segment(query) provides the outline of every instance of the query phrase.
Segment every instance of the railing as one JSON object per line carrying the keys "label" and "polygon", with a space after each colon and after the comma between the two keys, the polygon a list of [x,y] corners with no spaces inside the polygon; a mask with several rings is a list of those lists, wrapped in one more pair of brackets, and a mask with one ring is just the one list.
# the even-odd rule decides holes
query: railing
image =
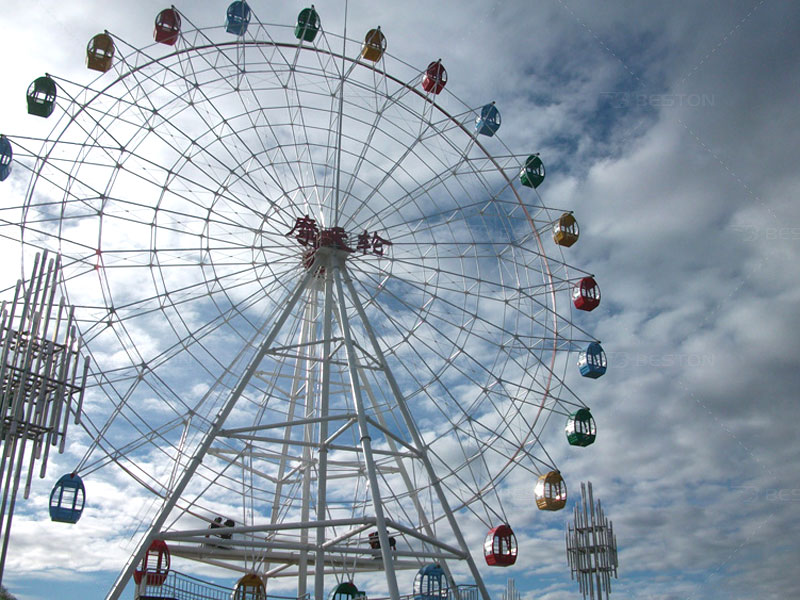
{"label": "railing", "polygon": [[[171,570],[168,574],[163,584],[158,586],[145,585],[135,598],[139,600],[231,600],[235,589],[199,579],[192,576]],[[303,600],[292,597],[272,595],[268,594],[266,600]],[[146,581],[146,575],[142,578]]]}
{"label": "railing", "polygon": [[[146,585],[141,587],[139,594],[134,597],[139,600],[232,600],[234,588],[224,586],[209,582],[178,572],[171,570],[163,584],[159,586]],[[476,585],[458,585],[458,596],[451,590],[443,590],[441,596],[437,594],[435,600],[475,600],[479,600],[478,591]],[[267,600],[311,600],[311,593],[299,598],[267,594]],[[400,600],[434,600],[431,596],[416,596],[412,594],[400,596]],[[388,600],[388,598],[374,597],[370,596],[368,600]]]}
{"label": "railing", "polygon": [[[138,589],[139,593],[134,597],[139,600],[231,600],[233,589],[205,581],[171,570],[163,584],[157,586],[151,585],[144,585]],[[142,578],[146,581],[146,576]]]}
{"label": "railing", "polygon": [[[413,594],[401,595],[399,600],[479,600],[479,595],[477,585],[457,585],[458,595],[455,594],[453,590],[449,589],[442,590],[441,594],[417,595]],[[369,600],[391,600],[387,597],[383,597],[369,596]]]}

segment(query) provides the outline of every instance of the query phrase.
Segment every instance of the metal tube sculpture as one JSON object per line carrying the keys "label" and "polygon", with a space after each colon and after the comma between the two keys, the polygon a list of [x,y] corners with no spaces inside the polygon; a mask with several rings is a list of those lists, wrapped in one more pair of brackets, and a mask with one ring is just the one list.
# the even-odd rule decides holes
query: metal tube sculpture
{"label": "metal tube sculpture", "polygon": [[30,280],[26,285],[21,279],[16,284],[14,299],[10,304],[4,301],[0,313],[0,444],[2,448],[0,456],[0,537],[2,544],[0,555],[0,583],[2,579],[16,499],[23,473],[27,470],[23,497],[28,498],[37,459],[41,462],[39,476],[44,478],[51,447],[56,446],[60,454],[64,451],[70,414],[74,416],[74,424],[79,424],[83,397],[84,383],[89,364],[88,359],[84,360],[83,369],[79,369],[81,344],[75,324],[74,308],[66,305],[63,296],[57,305],[54,300],[61,269],[60,256],[48,261],[46,251],[43,256],[37,254]]}
{"label": "metal tube sculpture", "polygon": [[521,600],[522,596],[517,590],[514,578],[509,578],[505,589],[502,595],[502,600]]}
{"label": "metal tube sculpture", "polygon": [[574,505],[574,525],[568,523],[566,537],[567,557],[571,572],[571,578],[578,580],[580,589],[584,599],[601,600],[604,594],[607,600],[611,587],[611,576],[617,578],[618,559],[616,541],[612,524],[605,516],[599,500],[595,503],[593,499],[591,482],[588,482],[588,496],[587,492],[587,484],[581,483],[581,502]]}

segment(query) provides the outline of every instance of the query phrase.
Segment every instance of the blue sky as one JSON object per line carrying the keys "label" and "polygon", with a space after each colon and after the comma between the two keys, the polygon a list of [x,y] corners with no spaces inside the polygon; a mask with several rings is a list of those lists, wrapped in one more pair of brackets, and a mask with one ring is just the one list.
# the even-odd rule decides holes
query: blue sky
{"label": "blue sky", "polygon": [[[505,119],[499,135],[514,152],[541,151],[549,175],[540,192],[548,205],[574,209],[583,237],[567,256],[570,264],[595,273],[603,288],[603,303],[589,315],[574,314],[575,322],[601,339],[609,357],[609,372],[597,383],[572,375],[567,382],[592,409],[600,430],[597,444],[580,452],[561,443],[561,424],[551,426],[544,442],[562,471],[568,474],[574,499],[578,481],[591,480],[616,528],[620,553],[620,579],[614,582],[613,596],[640,599],[790,598],[800,595],[795,575],[800,479],[797,450],[798,335],[800,212],[797,207],[797,90],[800,86],[797,34],[800,9],[788,2],[702,1],[665,4],[555,0],[531,2],[407,2],[402,6],[351,1],[346,22],[350,38],[381,23],[392,54],[419,68],[441,56],[449,72],[448,89],[474,106],[495,99]],[[0,132],[43,137],[48,127],[23,117],[23,93],[29,82],[46,70],[80,83],[91,80],[83,65],[86,40],[106,28],[134,44],[149,44],[154,15],[163,7],[155,2],[11,2],[0,19],[0,49],[5,57],[0,105]],[[117,573],[109,565],[123,556],[128,543],[98,522],[92,547],[53,566],[51,557],[83,534],[59,531],[43,541],[21,518],[11,545],[21,558],[5,574],[4,584],[22,600],[51,599],[53,584],[69,581],[59,598],[102,598]],[[495,586],[512,576],[525,599],[559,600],[578,597],[576,584],[570,581],[563,550],[564,513],[537,514],[527,528],[519,564],[495,577]],[[129,520],[148,508],[125,496],[129,483],[122,475],[111,475],[94,492],[117,504]],[[303,3],[251,2],[263,22],[291,23]],[[180,7],[199,26],[222,22],[225,3],[203,1]],[[344,3],[316,1],[327,29],[342,31]],[[2,275],[9,285],[20,273],[7,262]]]}

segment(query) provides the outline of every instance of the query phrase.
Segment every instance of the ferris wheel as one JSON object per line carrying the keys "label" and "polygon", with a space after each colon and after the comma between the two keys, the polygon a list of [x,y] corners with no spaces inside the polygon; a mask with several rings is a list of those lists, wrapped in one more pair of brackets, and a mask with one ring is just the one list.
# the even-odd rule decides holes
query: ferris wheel
{"label": "ferris wheel", "polygon": [[[234,599],[261,598],[270,578],[294,577],[299,597],[332,589],[336,600],[359,597],[358,576],[381,572],[390,598],[412,593],[423,600],[459,591],[459,576],[466,573],[484,600],[489,599],[481,574],[485,567],[513,565],[519,550],[501,493],[511,472],[529,472],[531,497],[543,510],[557,510],[566,504],[566,485],[541,440],[544,431],[567,418],[567,443],[586,447],[596,436],[592,414],[565,382],[570,376],[600,377],[607,368],[601,344],[571,320],[572,310],[592,310],[600,302],[599,287],[589,273],[567,265],[561,252],[578,240],[578,225],[571,212],[546,207],[537,193],[546,176],[542,159],[531,148],[516,154],[499,141],[500,109],[489,98],[468,104],[451,93],[444,61],[436,57],[420,69],[389,55],[387,34],[377,26],[355,40],[327,31],[313,5],[286,26],[262,24],[246,2],[232,2],[219,28],[198,27],[174,7],[156,16],[155,43],[139,48],[106,31],[92,38],[87,49],[87,65],[101,74],[85,86],[49,74],[35,80],[28,91],[29,113],[58,120],[47,139],[1,137],[0,179],[27,180],[24,198],[1,211],[3,229],[18,228],[25,261],[43,249],[61,254],[62,286],[91,359],[81,422],[89,439],[84,457],[54,488],[50,513],[72,524],[91,506],[91,476],[103,468],[121,468],[162,502],[108,598],[117,598],[131,576],[140,590],[178,584],[174,559],[182,558],[238,572]],[[461,525],[480,521],[486,527],[485,547],[471,547]],[[414,575],[413,589],[402,589],[402,572]]]}

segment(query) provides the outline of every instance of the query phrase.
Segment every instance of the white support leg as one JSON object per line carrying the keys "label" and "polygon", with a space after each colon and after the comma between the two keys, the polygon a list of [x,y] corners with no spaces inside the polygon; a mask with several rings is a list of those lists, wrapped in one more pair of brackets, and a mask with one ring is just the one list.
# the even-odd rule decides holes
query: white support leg
{"label": "white support leg", "polygon": [[341,268],[337,265],[333,270],[337,290],[339,314],[339,319],[342,325],[342,332],[344,337],[351,387],[352,397],[357,414],[361,445],[363,450],[372,499],[384,568],[390,596],[393,600],[399,600],[399,595],[389,539],[387,533],[376,467],[371,447],[371,439],[367,423],[357,370],[357,356],[354,348],[348,319],[342,282]]}
{"label": "white support leg", "polygon": [[[459,546],[466,555],[466,561],[483,600],[491,600],[476,565],[472,559],[470,552],[450,507],[438,478],[427,455],[424,444],[409,411],[399,386],[394,378],[355,289],[350,278],[346,277],[345,282],[352,301],[364,326],[374,353],[380,363],[383,367],[386,378],[415,446],[420,449],[421,460],[456,539]],[[344,302],[343,297],[340,302]]]}
{"label": "white support leg", "polygon": [[[328,405],[330,389],[330,360],[332,327],[331,327],[333,304],[331,271],[329,262],[325,271],[323,311],[323,346],[321,388],[319,403],[319,451],[317,481],[317,521],[321,523],[326,520],[327,502],[327,471]],[[315,578],[315,588],[314,592],[315,600],[324,600],[325,526],[317,526],[316,539],[317,548],[314,568]]]}
{"label": "white support leg", "polygon": [[296,287],[286,306],[261,344],[234,388],[225,404],[218,414],[211,428],[206,434],[176,486],[167,499],[159,514],[155,518],[136,553],[131,556],[128,563],[118,577],[107,596],[107,600],[118,600],[134,571],[160,530],[202,461],[220,430],[253,376],[274,340],[294,308],[301,295],[311,280],[313,274],[309,271]]}

